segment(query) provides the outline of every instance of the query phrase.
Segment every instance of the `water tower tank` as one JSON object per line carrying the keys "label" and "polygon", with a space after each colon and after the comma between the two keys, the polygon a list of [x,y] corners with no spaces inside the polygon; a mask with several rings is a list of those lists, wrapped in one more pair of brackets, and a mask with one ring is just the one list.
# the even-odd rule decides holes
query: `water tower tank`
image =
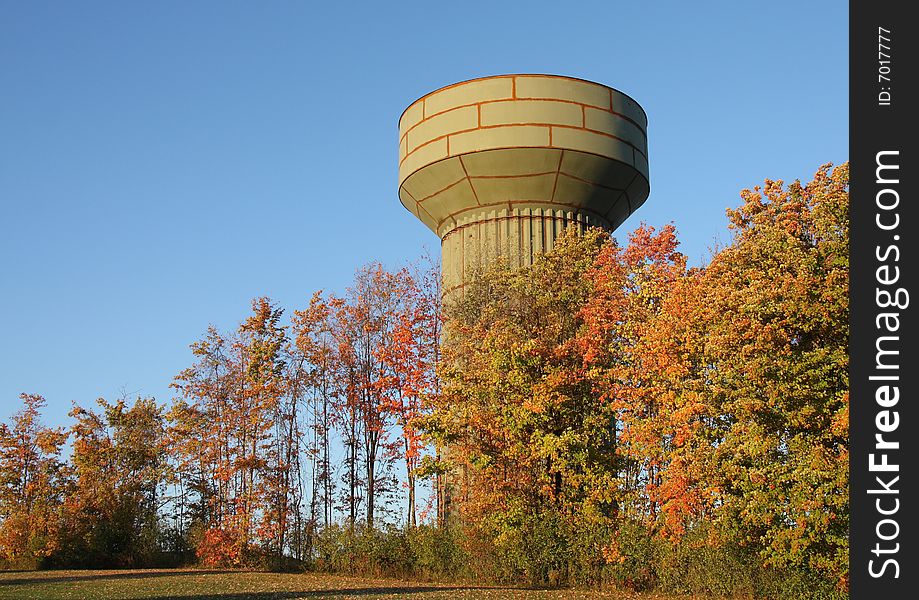
{"label": "water tower tank", "polygon": [[539,253],[551,249],[555,240],[571,225],[579,231],[594,225],[612,231],[643,203],[649,194],[647,138],[647,118],[642,108],[630,97],[605,85],[568,77],[541,75],[503,75],[467,81],[441,88],[418,99],[405,110],[399,121],[399,196],[403,205],[441,238],[445,293],[462,286],[475,269],[501,255],[512,268],[529,265]]}

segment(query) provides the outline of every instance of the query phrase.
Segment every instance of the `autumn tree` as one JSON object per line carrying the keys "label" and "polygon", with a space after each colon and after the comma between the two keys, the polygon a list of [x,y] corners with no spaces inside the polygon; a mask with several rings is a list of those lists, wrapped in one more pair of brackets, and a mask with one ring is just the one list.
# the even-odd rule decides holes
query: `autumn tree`
{"label": "autumn tree", "polygon": [[337,315],[337,333],[339,369],[344,387],[342,412],[343,434],[348,445],[349,516],[353,524],[356,514],[358,476],[356,471],[359,455],[364,468],[362,473],[365,525],[374,528],[377,504],[381,494],[394,491],[390,489],[391,478],[386,476],[393,457],[390,426],[393,418],[393,398],[399,394],[398,387],[384,359],[385,348],[392,346],[395,332],[402,318],[412,282],[406,269],[389,272],[379,264],[370,264],[359,270]]}
{"label": "autumn tree", "polygon": [[[173,458],[178,488],[177,509],[181,529],[190,538],[194,531],[205,539],[217,537],[229,538],[235,492],[233,488],[236,456],[234,422],[238,416],[233,409],[231,395],[237,386],[238,370],[230,355],[230,342],[212,325],[204,337],[191,345],[192,354],[197,358],[195,364],[177,375],[172,385],[180,394],[169,411],[169,428],[167,432],[169,454]],[[236,542],[226,539],[226,559],[238,560],[241,550]]]}
{"label": "autumn tree", "polygon": [[65,510],[66,528],[60,562],[93,566],[133,566],[153,563],[160,549],[160,511],[165,501],[162,493],[167,474],[167,463],[162,457],[165,426],[162,407],[150,398],[142,398],[129,405],[124,398],[112,404],[100,398],[97,402],[100,412],[75,405],[69,415],[77,421],[71,428],[73,443],[72,463],[75,475],[75,484],[66,501]]}
{"label": "autumn tree", "polygon": [[499,267],[485,274],[448,301],[443,390],[432,416],[423,421],[430,436],[450,449],[450,459],[460,480],[458,500],[467,514],[488,515],[506,511],[509,506],[525,513],[537,513],[551,506],[566,511],[585,501],[607,505],[604,464],[611,460],[612,426],[606,407],[597,402],[574,341],[581,324],[579,313],[590,287],[584,277],[606,240],[605,234],[597,229],[578,239],[573,231],[558,240],[554,250],[526,269],[512,271]]}
{"label": "autumn tree", "polygon": [[658,230],[643,224],[630,234],[627,246],[621,249],[616,243],[606,244],[585,276],[590,286],[589,298],[580,311],[583,323],[575,342],[582,356],[587,375],[600,402],[608,408],[611,421],[612,450],[617,456],[609,488],[615,491],[615,511],[631,519],[653,522],[657,517],[659,504],[654,492],[661,482],[665,448],[671,431],[665,422],[671,409],[663,404],[664,393],[648,393],[653,390],[649,359],[636,353],[636,348],[657,325],[653,322],[686,272],[686,258],[677,250],[678,244],[673,225]]}
{"label": "autumn tree", "polygon": [[239,563],[253,546],[258,546],[279,557],[286,547],[298,502],[295,470],[300,449],[300,434],[296,416],[297,398],[291,395],[287,358],[288,342],[286,331],[281,322],[283,311],[266,298],[258,298],[252,302],[252,313],[230,338],[211,328],[203,339],[191,346],[197,363],[178,375],[173,385],[181,394],[170,411],[170,440],[176,456],[179,475],[196,492],[197,500],[190,503],[199,513],[202,536],[198,546],[199,554],[210,563]]}
{"label": "autumn tree", "polygon": [[343,393],[338,376],[338,362],[335,334],[335,317],[343,306],[340,299],[317,292],[313,295],[307,308],[295,312],[293,318],[294,346],[294,357],[301,365],[299,384],[307,404],[309,437],[305,449],[310,466],[310,494],[308,520],[308,529],[311,536],[318,528],[320,520],[318,514],[321,505],[321,523],[325,528],[333,523],[335,484],[332,459],[332,437],[336,414],[336,403]]}
{"label": "autumn tree", "polygon": [[668,303],[639,351],[646,355],[665,353],[668,359],[654,367],[664,384],[672,407],[667,430],[674,433],[668,457],[669,464],[658,493],[671,521],[686,523],[712,518],[723,539],[758,548],[767,565],[810,569],[844,584],[847,576],[848,493],[848,165],[823,166],[807,184],[767,180],[764,186],[742,192],[743,206],[727,212],[735,235],[731,244],[718,252],[705,269],[696,273]]}
{"label": "autumn tree", "polygon": [[742,193],[743,206],[728,212],[735,239],[716,253],[706,267],[687,271],[666,235],[634,237],[619,267],[599,262],[590,276],[596,286],[584,311],[586,324],[581,340],[599,392],[612,399],[621,423],[618,452],[626,459],[624,506],[628,515],[675,544],[688,535],[705,531],[707,543],[752,552],[771,568],[803,569],[845,586],[848,519],[847,381],[848,303],[848,166],[823,166],[809,184],[772,182]]}
{"label": "autumn tree", "polygon": [[379,386],[386,391],[384,401],[397,422],[401,439],[401,459],[404,463],[407,494],[407,526],[417,526],[416,480],[426,445],[417,424],[429,410],[440,390],[437,370],[440,352],[442,322],[440,291],[440,271],[430,260],[417,267],[415,275],[401,274],[404,284],[401,301],[394,304],[394,325],[391,333],[376,352],[384,367],[384,374]]}
{"label": "autumn tree", "polygon": [[68,434],[63,429],[43,427],[40,421],[41,410],[46,404],[45,399],[39,395],[21,394],[22,408],[13,415],[10,423],[0,423],[0,560],[14,567],[33,567],[41,563],[59,549],[59,534],[62,508],[69,481],[69,468],[60,454]]}
{"label": "autumn tree", "polygon": [[258,537],[276,556],[282,556],[285,549],[292,506],[296,504],[294,481],[299,479],[299,474],[293,474],[294,455],[300,453],[299,434],[296,413],[298,398],[288,394],[290,381],[287,376],[287,334],[281,320],[283,311],[266,298],[253,300],[253,314],[245,320],[239,329],[241,354],[245,368],[241,393],[246,417],[242,421],[246,429],[248,454],[239,464],[246,470],[243,480],[244,520],[253,520],[259,512]]}

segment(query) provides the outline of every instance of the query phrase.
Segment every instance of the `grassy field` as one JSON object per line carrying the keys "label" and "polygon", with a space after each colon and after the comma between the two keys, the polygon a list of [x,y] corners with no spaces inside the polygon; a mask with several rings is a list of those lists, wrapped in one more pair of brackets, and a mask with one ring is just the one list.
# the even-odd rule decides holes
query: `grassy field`
{"label": "grassy field", "polygon": [[192,598],[196,599],[237,600],[337,599],[356,598],[363,600],[405,598],[411,600],[521,599],[584,600],[595,598],[622,600],[677,600],[671,597],[608,592],[593,592],[569,590],[543,590],[403,581],[392,579],[372,579],[305,573],[294,574],[180,569],[176,570],[84,570],[0,572],[0,599],[65,599],[108,600]]}

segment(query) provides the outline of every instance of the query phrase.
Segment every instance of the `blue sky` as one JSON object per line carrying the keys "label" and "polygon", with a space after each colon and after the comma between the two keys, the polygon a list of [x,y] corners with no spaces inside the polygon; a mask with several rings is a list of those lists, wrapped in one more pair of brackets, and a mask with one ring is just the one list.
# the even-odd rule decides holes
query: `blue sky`
{"label": "blue sky", "polygon": [[724,208],[738,204],[738,190],[768,179],[809,178],[821,163],[848,159],[848,6],[835,2],[464,2],[460,3],[370,2],[359,4],[292,2],[0,2],[0,420],[17,410],[19,392],[42,393],[50,402],[46,422],[65,425],[71,401],[88,404],[98,397],[149,395],[166,402],[172,377],[192,362],[188,347],[211,323],[228,330],[245,318],[251,298],[267,294],[289,309],[304,307],[314,289],[342,291],[358,266],[375,259],[391,265],[419,257],[425,245],[438,252],[437,238],[400,206],[397,197],[397,119],[407,104],[435,88],[469,78],[495,74],[531,72],[571,75],[608,84],[633,96],[648,112],[651,197],[619,231],[620,236],[643,221],[656,226],[673,221],[692,263],[699,264],[717,241],[728,241]]}

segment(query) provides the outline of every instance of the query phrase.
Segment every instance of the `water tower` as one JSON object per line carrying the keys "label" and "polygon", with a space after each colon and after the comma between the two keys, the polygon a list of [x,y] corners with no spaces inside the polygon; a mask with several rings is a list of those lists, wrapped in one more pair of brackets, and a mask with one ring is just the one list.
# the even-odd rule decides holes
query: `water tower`
{"label": "water tower", "polygon": [[462,286],[476,268],[501,255],[512,268],[530,265],[539,253],[552,249],[555,240],[571,225],[579,231],[597,225],[611,232],[644,202],[649,193],[646,114],[631,97],[604,85],[569,77],[542,75],[503,75],[466,81],[435,90],[409,105],[399,120],[399,195],[402,204],[442,239],[442,259],[445,294]]}

